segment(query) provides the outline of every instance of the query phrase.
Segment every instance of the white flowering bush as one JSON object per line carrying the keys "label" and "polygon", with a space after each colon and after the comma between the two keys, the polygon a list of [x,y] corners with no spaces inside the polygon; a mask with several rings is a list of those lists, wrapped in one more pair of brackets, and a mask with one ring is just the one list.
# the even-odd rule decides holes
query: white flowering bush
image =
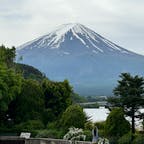
{"label": "white flowering bush", "polygon": [[69,140],[73,143],[75,143],[75,141],[78,141],[83,140],[83,142],[86,138],[87,137],[83,134],[83,130],[78,128],[72,127],[70,128],[69,129],[68,133],[65,134],[63,138],[63,139],[68,140]]}
{"label": "white flowering bush", "polygon": [[109,144],[109,140],[105,138],[99,138],[98,140],[98,144]]}

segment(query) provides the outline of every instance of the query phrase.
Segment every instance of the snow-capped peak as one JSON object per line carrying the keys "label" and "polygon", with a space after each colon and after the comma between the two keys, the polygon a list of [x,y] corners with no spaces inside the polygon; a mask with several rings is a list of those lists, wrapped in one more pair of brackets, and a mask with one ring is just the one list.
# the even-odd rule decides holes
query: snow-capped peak
{"label": "snow-capped peak", "polygon": [[[57,29],[53,31],[45,37],[45,39],[49,39],[49,37],[53,37],[53,39],[48,43],[51,44],[52,49],[53,48],[58,48],[63,41],[64,41],[65,37],[65,36],[68,32],[72,32],[73,36],[77,38],[79,40],[85,45],[86,45],[86,43],[79,35],[79,34],[84,35],[90,38],[90,37],[94,40],[95,40],[94,36],[89,32],[88,32],[87,28],[82,25],[78,23],[71,23],[67,24],[64,24],[56,28]],[[72,38],[71,39],[72,41]]]}
{"label": "snow-capped peak", "polygon": [[84,25],[77,23],[67,23],[69,24],[64,24],[59,27],[54,31],[50,34],[55,34],[59,40],[62,36],[64,36],[67,32],[71,31],[73,35],[74,36],[80,40],[83,44],[86,44],[82,38],[78,36],[80,34],[87,37],[88,38],[92,38],[90,39],[96,40],[95,38],[95,34],[97,33],[95,33],[91,30],[90,29],[85,27]]}
{"label": "snow-capped peak", "polygon": [[66,34],[69,30],[74,29],[76,30],[77,28],[77,31],[80,31],[80,27],[82,27],[82,25],[78,23],[67,23],[69,24],[64,24],[60,26],[57,27],[56,30],[55,30],[51,33],[56,33],[56,34],[61,36],[62,35]]}
{"label": "snow-capped peak", "polygon": [[84,33],[82,28],[84,27],[84,26],[78,23],[71,23],[67,24],[64,24],[56,28],[57,29],[53,31],[44,38],[45,40],[51,38],[49,37],[53,37],[49,43],[52,48],[58,48],[63,41],[64,43],[65,36],[67,33],[71,31],[73,35],[74,36],[78,39],[84,44],[86,45],[86,44],[83,39],[78,36],[78,33],[82,33],[80,34]]}
{"label": "snow-capped peak", "polygon": [[66,37],[69,32],[71,35],[69,39],[70,42],[71,40],[74,44],[74,38],[75,40],[77,39],[80,43],[82,45],[88,49],[88,48],[91,49],[92,52],[96,54],[96,53],[100,53],[116,51],[122,53],[128,53],[130,52],[120,47],[106,39],[90,29],[81,24],[77,23],[69,23],[67,24],[62,24],[64,25],[59,26],[54,30],[46,35],[27,43],[19,47],[18,48],[18,49],[22,49],[28,47],[29,49],[38,48],[47,48],[51,49],[60,48],[62,43],[65,42]]}

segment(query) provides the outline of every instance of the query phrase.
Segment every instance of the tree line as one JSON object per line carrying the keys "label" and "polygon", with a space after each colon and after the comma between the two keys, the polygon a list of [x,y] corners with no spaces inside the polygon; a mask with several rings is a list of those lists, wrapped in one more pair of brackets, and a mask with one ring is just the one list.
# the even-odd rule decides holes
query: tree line
{"label": "tree line", "polygon": [[[72,95],[74,95],[73,90],[67,79],[62,82],[51,81],[44,76],[41,80],[38,80],[28,76],[28,72],[26,77],[22,74],[27,74],[18,66],[23,66],[27,67],[26,65],[22,65],[14,63],[15,57],[15,48],[13,47],[10,49],[2,45],[0,48],[0,131],[3,132],[7,130],[14,131],[22,131],[24,127],[32,122],[31,126],[32,125],[41,125],[44,129],[50,122],[54,122],[60,120],[64,112],[72,103]],[[34,69],[28,67],[33,71]],[[59,124],[61,122],[58,122],[58,126]],[[78,109],[81,111],[81,108]],[[28,130],[27,128],[24,130]]]}

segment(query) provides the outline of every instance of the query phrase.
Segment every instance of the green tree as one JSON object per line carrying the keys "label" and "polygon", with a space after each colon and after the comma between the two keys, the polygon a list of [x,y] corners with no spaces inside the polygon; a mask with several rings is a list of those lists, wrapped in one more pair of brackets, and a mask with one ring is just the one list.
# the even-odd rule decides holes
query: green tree
{"label": "green tree", "polygon": [[22,78],[20,75],[15,73],[14,71],[15,70],[9,69],[5,66],[4,65],[0,65],[0,113],[1,121],[0,119],[1,123],[0,121],[1,125],[3,120],[4,122],[6,119],[6,112],[8,109],[8,107],[11,101],[13,101],[14,98],[15,100],[15,97],[19,94],[21,90]]}
{"label": "green tree", "polygon": [[130,126],[129,122],[125,119],[123,109],[121,108],[114,108],[110,113],[107,118],[106,121],[105,125],[105,129],[106,135],[110,136],[111,137],[120,137],[125,134],[129,132],[130,130]]}
{"label": "green tree", "polygon": [[8,108],[8,104],[12,101],[15,96],[16,98],[16,95],[20,93],[21,87],[21,81],[22,79],[20,75],[19,74],[15,74],[13,70],[11,69],[7,69],[7,67],[1,66],[0,67],[0,109],[4,111],[6,111]]}
{"label": "green tree", "polygon": [[128,73],[122,73],[120,76],[121,80],[118,81],[118,85],[117,86],[114,90],[114,93],[116,97],[114,97],[108,101],[113,105],[111,106],[119,106],[123,107],[125,114],[131,117],[132,121],[132,132],[134,135],[135,131],[135,122],[136,112],[138,112],[139,108],[144,106],[144,95],[143,97],[144,91],[144,81],[143,77],[139,77],[138,75],[134,76],[132,76]]}
{"label": "green tree", "polygon": [[7,48],[3,45],[1,46],[0,47],[0,64],[4,63],[9,67],[13,67],[14,63],[14,60],[16,55],[15,54],[15,49],[16,51],[15,47],[10,48],[12,49]]}
{"label": "green tree", "polygon": [[73,126],[73,127],[80,128],[84,128],[84,125],[87,119],[86,115],[83,111],[82,107],[81,107],[78,105],[72,105],[68,107],[63,114],[61,119],[61,123],[64,128],[67,129]]}
{"label": "green tree", "polygon": [[72,90],[71,86],[70,86],[68,81],[66,80],[62,82],[56,82],[50,81],[46,79],[45,79],[42,84],[42,86],[45,98],[45,108],[51,110],[53,116],[54,114],[55,116],[56,117],[63,113],[68,106],[72,103],[71,100],[71,96]]}
{"label": "green tree", "polygon": [[41,88],[39,83],[38,82],[34,80],[29,79],[27,80],[23,80],[21,93],[17,96],[15,100],[9,105],[9,114],[11,117],[15,122],[16,123],[24,122],[28,120],[34,120],[41,119],[41,113],[43,112],[44,108],[44,96]]}

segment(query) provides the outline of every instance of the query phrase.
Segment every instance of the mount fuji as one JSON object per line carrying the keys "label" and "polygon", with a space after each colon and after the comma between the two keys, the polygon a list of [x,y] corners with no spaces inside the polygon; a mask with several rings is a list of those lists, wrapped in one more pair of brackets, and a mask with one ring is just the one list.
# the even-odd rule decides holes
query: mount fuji
{"label": "mount fuji", "polygon": [[144,56],[139,55],[131,51],[125,49],[117,45],[88,28],[83,25],[76,23],[71,23],[69,24],[65,24],[57,28],[53,31],[49,33],[34,40],[17,47],[17,60],[21,55],[23,58],[22,63],[34,66],[43,72],[52,80],[60,81],[66,79],[68,79],[74,88],[74,91],[82,95],[112,95],[112,90],[116,85],[119,78],[120,73],[124,72],[128,72],[132,74],[137,74],[143,76],[144,72],[143,65],[144,67]]}

